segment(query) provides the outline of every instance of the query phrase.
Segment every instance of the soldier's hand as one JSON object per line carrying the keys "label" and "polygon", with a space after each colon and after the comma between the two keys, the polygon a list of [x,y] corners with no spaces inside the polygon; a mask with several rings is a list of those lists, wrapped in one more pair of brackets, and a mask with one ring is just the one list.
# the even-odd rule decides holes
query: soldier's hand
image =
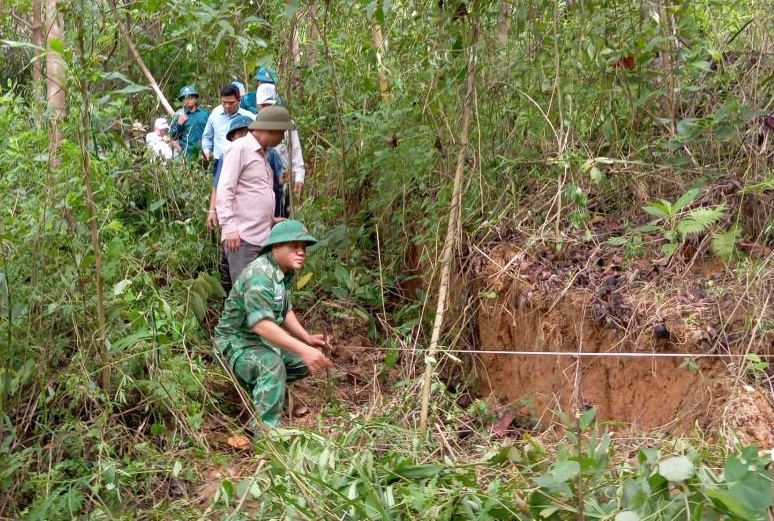
{"label": "soldier's hand", "polygon": [[309,349],[305,350],[300,356],[301,359],[308,368],[313,373],[332,366],[332,363],[322,352],[310,346]]}
{"label": "soldier's hand", "polygon": [[324,333],[318,333],[316,334],[310,334],[308,339],[306,343],[314,347],[326,347],[327,343]]}
{"label": "soldier's hand", "polygon": [[304,185],[304,183],[300,182],[295,182],[294,189],[294,194],[298,197],[302,196]]}
{"label": "soldier's hand", "polygon": [[177,121],[179,125],[182,125],[187,121],[188,117],[186,113],[181,112],[178,116]]}
{"label": "soldier's hand", "polygon": [[233,232],[228,236],[224,242],[225,244],[225,248],[227,251],[234,252],[238,251],[241,244],[241,238],[238,232]]}

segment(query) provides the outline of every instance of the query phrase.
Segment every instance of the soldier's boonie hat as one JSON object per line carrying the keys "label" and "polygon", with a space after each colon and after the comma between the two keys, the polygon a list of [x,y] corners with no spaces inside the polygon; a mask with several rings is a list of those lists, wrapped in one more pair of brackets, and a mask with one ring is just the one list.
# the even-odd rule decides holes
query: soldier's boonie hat
{"label": "soldier's boonie hat", "polygon": [[284,107],[270,106],[260,110],[254,121],[247,127],[252,130],[273,130],[282,131],[295,129],[295,125],[292,120],[288,111]]}
{"label": "soldier's boonie hat", "polygon": [[269,239],[264,244],[261,253],[269,251],[273,245],[291,242],[303,242],[309,245],[315,244],[317,240],[309,234],[305,226],[299,220],[286,220],[278,223],[272,228]]}
{"label": "soldier's boonie hat", "polygon": [[278,78],[277,75],[276,70],[270,67],[260,67],[254,76],[254,80],[259,82],[266,83],[276,83]]}
{"label": "soldier's boonie hat", "polygon": [[193,85],[186,85],[180,89],[178,96],[178,101],[182,101],[186,96],[194,96],[199,97],[199,93]]}
{"label": "soldier's boonie hat", "polygon": [[245,129],[249,127],[253,120],[251,117],[245,115],[239,114],[232,119],[230,125],[229,129],[226,135],[227,140],[231,141],[233,133],[240,129]]}

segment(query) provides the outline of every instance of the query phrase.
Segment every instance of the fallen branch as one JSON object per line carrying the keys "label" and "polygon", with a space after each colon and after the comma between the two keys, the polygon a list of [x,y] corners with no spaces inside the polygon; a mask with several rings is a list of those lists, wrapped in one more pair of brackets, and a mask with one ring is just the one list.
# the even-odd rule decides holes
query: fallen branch
{"label": "fallen branch", "polygon": [[121,20],[118,11],[115,0],[109,0],[110,7],[120,31],[123,36],[128,48],[130,54],[140,68],[159,100],[166,110],[171,117],[175,111],[165,97],[150,71],[145,64],[130,37],[129,32]]}

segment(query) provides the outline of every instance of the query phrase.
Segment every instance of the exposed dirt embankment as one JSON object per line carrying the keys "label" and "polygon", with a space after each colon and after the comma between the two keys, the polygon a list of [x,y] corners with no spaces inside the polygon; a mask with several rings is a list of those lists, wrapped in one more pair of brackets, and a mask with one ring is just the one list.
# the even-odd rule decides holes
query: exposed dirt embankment
{"label": "exposed dirt embankment", "polygon": [[[548,251],[529,256],[514,246],[502,244],[492,248],[478,274],[478,293],[484,295],[478,316],[480,351],[595,353],[607,356],[480,354],[479,377],[482,393],[538,416],[541,425],[549,426],[557,409],[569,412],[597,405],[599,419],[624,422],[641,431],[687,432],[694,428],[717,429],[765,447],[774,447],[774,415],[768,394],[752,390],[749,367],[739,357],[689,358],[690,354],[717,354],[771,353],[772,336],[755,327],[765,310],[756,309],[756,302],[741,289],[733,292],[729,272],[719,263],[697,263],[679,268],[646,262],[623,269],[615,260],[606,261],[599,249],[555,254]],[[758,381],[768,378],[761,370]]]}

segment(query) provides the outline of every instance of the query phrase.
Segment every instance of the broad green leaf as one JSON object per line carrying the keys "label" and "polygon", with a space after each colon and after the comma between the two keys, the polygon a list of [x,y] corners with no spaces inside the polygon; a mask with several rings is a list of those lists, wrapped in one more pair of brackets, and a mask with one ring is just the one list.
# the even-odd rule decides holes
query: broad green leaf
{"label": "broad green leaf", "polygon": [[666,206],[659,202],[655,202],[644,206],[641,208],[648,214],[658,218],[665,219],[669,217],[671,213],[669,207]]}
{"label": "broad green leaf", "polygon": [[313,273],[312,272],[308,272],[298,279],[296,283],[296,288],[299,290],[303,289],[313,277]]}
{"label": "broad green leaf", "polygon": [[120,89],[114,90],[113,93],[119,94],[123,94],[127,95],[150,90],[151,88],[137,84],[132,84],[124,87]]}
{"label": "broad green leaf", "polygon": [[203,322],[206,315],[206,300],[199,292],[195,291],[189,291],[189,308],[200,322]]}
{"label": "broad green leaf", "polygon": [[695,469],[693,462],[685,456],[677,456],[659,462],[658,467],[658,473],[671,482],[682,482],[693,477]]}
{"label": "broad green leaf", "polygon": [[592,424],[594,420],[596,415],[597,409],[596,407],[592,407],[579,414],[579,426],[581,431],[586,431]]}
{"label": "broad green leaf", "polygon": [[713,501],[720,510],[725,511],[734,515],[741,519],[752,520],[756,518],[750,509],[741,501],[728,491],[722,490],[708,489],[704,491],[709,498]]}
{"label": "broad green leaf", "polygon": [[615,521],[641,521],[641,517],[636,513],[632,511],[623,511],[618,513],[615,517]]}
{"label": "broad green leaf", "polygon": [[284,13],[284,17],[288,19],[292,19],[295,15],[299,8],[299,4],[298,0],[288,0]]}
{"label": "broad green leaf", "polygon": [[677,122],[676,127],[677,133],[682,136],[686,136],[692,133],[692,131],[696,126],[697,118],[686,118]]}
{"label": "broad green leaf", "polygon": [[45,48],[38,46],[34,45],[31,43],[22,41],[6,40],[0,40],[0,42],[4,46],[15,48],[29,48],[38,51],[44,52]]}
{"label": "broad green leaf", "polygon": [[48,41],[49,46],[53,51],[61,54],[64,53],[64,44],[62,40],[57,38],[53,38]]}
{"label": "broad green leaf", "polygon": [[700,192],[700,188],[691,188],[687,192],[677,199],[672,206],[675,214],[691,203],[698,196]]}
{"label": "broad green leaf", "polygon": [[134,282],[130,279],[124,279],[117,283],[114,287],[114,296],[120,296],[125,292],[126,288],[130,286]]}
{"label": "broad green leaf", "polygon": [[557,462],[551,472],[551,475],[558,481],[565,482],[569,482],[577,478],[580,471],[580,466],[579,462],[566,460]]}
{"label": "broad green leaf", "polygon": [[378,0],[375,0],[368,4],[366,8],[366,18],[368,21],[372,21],[376,12],[379,8],[379,4]]}

